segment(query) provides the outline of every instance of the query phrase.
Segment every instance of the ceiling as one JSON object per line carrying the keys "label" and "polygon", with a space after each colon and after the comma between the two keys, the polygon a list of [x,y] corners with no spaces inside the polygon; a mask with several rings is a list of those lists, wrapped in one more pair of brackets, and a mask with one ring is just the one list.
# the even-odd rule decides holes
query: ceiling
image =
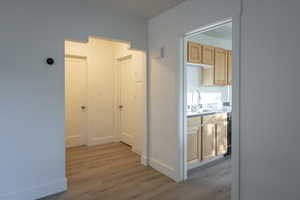
{"label": "ceiling", "polygon": [[213,30],[202,33],[204,35],[210,36],[211,37],[223,39],[227,40],[231,40],[232,38],[232,23],[228,23],[224,25]]}
{"label": "ceiling", "polygon": [[157,15],[179,4],[186,0],[98,0],[97,3],[101,6],[109,7],[114,10],[119,12],[126,13],[148,19]]}

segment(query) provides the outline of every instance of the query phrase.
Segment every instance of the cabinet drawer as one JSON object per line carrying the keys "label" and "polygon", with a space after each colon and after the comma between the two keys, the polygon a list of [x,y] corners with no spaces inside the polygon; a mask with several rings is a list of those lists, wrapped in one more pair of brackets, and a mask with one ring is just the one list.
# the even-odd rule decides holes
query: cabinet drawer
{"label": "cabinet drawer", "polygon": [[203,116],[203,124],[216,123],[220,121],[224,121],[225,120],[226,122],[227,118],[227,113],[218,113],[220,114],[216,114],[205,116]]}
{"label": "cabinet drawer", "polygon": [[200,127],[201,125],[201,120],[202,122],[201,117],[192,117],[194,118],[189,118],[187,124],[188,122],[188,128],[196,127]]}
{"label": "cabinet drawer", "polygon": [[214,123],[216,122],[216,118],[214,113],[213,115],[211,115],[203,116],[203,124],[207,124]]}
{"label": "cabinet drawer", "polygon": [[216,121],[222,121],[227,120],[227,113],[221,113],[219,114],[215,114],[215,117]]}

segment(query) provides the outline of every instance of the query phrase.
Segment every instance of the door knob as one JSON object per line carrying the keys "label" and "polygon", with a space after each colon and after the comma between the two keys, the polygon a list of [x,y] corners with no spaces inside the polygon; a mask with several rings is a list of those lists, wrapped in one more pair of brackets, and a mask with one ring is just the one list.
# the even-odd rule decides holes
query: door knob
{"label": "door knob", "polygon": [[84,110],[86,109],[86,106],[81,106],[81,109]]}
{"label": "door knob", "polygon": [[123,105],[119,105],[119,108],[122,109],[123,107]]}

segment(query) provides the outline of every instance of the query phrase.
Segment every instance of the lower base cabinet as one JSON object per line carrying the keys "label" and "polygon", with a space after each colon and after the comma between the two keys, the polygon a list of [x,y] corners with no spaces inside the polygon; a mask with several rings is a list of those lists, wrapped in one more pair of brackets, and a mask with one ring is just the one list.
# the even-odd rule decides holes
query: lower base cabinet
{"label": "lower base cabinet", "polygon": [[228,141],[227,124],[228,124],[227,121],[219,121],[221,122],[217,122],[216,127],[216,144],[217,150],[216,148],[217,154],[217,156],[226,154],[228,150]]}
{"label": "lower base cabinet", "polygon": [[198,133],[197,132],[195,133],[189,133],[187,137],[187,149],[188,147],[187,153],[188,151],[187,155],[187,159],[188,163],[190,161],[196,160],[198,159],[199,151],[198,137]]}
{"label": "lower base cabinet", "polygon": [[195,117],[194,118],[190,118],[188,121],[188,125],[187,142],[187,161],[190,162],[194,162],[201,161],[202,152],[201,143],[201,139],[200,130],[202,117]]}
{"label": "lower base cabinet", "polygon": [[196,166],[195,163],[211,159],[215,158],[214,157],[223,155],[227,153],[228,140],[227,137],[227,113],[223,113],[221,114],[217,114],[200,117],[194,118],[189,118],[188,121],[187,146],[187,163]]}
{"label": "lower base cabinet", "polygon": [[203,142],[202,145],[203,149],[202,156],[203,160],[206,160],[216,156],[216,128],[215,124],[211,123],[209,124],[203,124],[202,127],[202,138]]}

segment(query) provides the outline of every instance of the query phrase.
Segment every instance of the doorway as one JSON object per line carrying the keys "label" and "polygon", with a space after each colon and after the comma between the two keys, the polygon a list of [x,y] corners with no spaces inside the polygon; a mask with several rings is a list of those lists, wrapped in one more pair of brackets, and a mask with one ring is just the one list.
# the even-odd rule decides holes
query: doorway
{"label": "doorway", "polygon": [[121,137],[120,138],[121,142],[125,143],[131,146],[133,145],[134,141],[134,135],[135,129],[134,131],[135,115],[135,97],[136,97],[134,85],[134,78],[132,62],[132,57],[130,56],[125,57],[127,58],[120,59],[118,60],[119,64],[118,71],[119,69],[120,77],[120,87],[119,85],[120,93],[120,106],[119,104],[120,112],[120,133]]}
{"label": "doorway", "polygon": [[65,59],[65,109],[66,131],[66,146],[69,147],[79,146],[83,145],[87,145],[88,138],[87,129],[87,113],[86,109],[87,101],[87,62],[86,57],[78,57],[66,56]]}
{"label": "doorway", "polygon": [[121,142],[127,144],[134,153],[138,154],[142,163],[146,164],[145,158],[147,158],[147,140],[146,133],[147,122],[146,87],[146,57],[144,52],[136,50],[130,48],[130,44],[126,42],[91,36],[87,42],[83,42],[70,40],[65,40],[65,136],[66,148],[76,148],[82,146],[90,147]]}
{"label": "doorway", "polygon": [[237,65],[233,60],[233,55],[238,48],[233,47],[233,32],[232,19],[228,19],[185,34],[183,41],[183,48],[184,62],[183,66],[184,76],[184,112],[184,127],[183,136],[184,140],[183,144],[184,148],[182,167],[185,181],[194,180],[198,177],[202,177],[203,173],[211,173],[209,179],[217,185],[211,185],[211,187],[217,186],[221,183],[225,186],[224,193],[230,198],[232,179],[232,162],[231,158],[232,146],[232,107],[237,108],[237,102],[233,93],[232,85],[233,81],[233,67]]}

